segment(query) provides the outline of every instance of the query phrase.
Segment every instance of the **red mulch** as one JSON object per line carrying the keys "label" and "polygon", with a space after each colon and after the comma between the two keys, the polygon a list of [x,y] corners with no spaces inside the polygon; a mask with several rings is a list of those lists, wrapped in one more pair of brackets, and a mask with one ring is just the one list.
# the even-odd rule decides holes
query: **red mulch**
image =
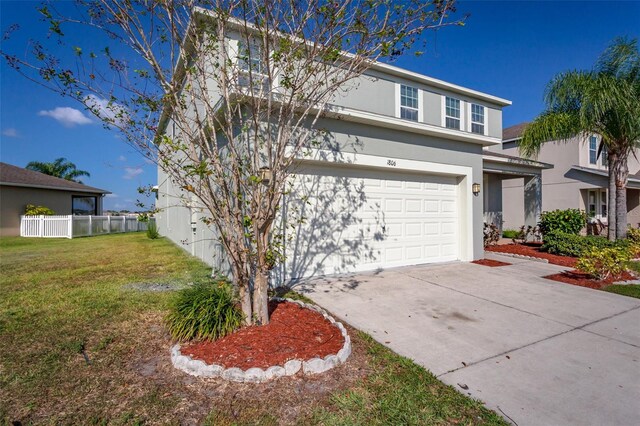
{"label": "red mulch", "polygon": [[596,289],[600,289],[618,281],[630,280],[635,278],[631,273],[625,272],[619,276],[615,277],[611,277],[606,280],[595,280],[589,275],[578,270],[574,270],[546,276],[544,278],[568,284]]}
{"label": "red mulch", "polygon": [[489,259],[480,259],[470,262],[472,263],[485,266],[494,267],[507,266],[512,264],[508,263]]}
{"label": "red mulch", "polygon": [[271,315],[269,324],[264,326],[252,326],[243,328],[232,334],[218,340],[198,342],[183,346],[182,353],[204,361],[208,364],[218,364],[226,368],[237,367],[244,370],[254,367],[265,368],[276,365],[281,366],[288,361],[294,359],[303,360],[335,354],[343,347],[344,339],[339,329],[328,321],[319,313],[290,302],[271,302],[270,307]]}
{"label": "red mulch", "polygon": [[529,243],[527,244],[516,244],[496,245],[488,247],[485,250],[493,252],[516,254],[534,257],[538,258],[547,259],[550,263],[562,266],[575,268],[578,259],[572,257],[556,255],[544,252],[539,249],[541,244]]}

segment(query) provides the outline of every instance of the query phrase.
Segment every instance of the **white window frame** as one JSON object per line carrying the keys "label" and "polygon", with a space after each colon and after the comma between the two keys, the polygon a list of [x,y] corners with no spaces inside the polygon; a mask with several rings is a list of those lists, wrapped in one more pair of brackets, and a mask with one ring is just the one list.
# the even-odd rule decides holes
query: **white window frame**
{"label": "white window frame", "polygon": [[[468,132],[475,134],[484,135],[488,135],[488,109],[485,105],[475,102],[469,102],[467,104],[468,128]],[[483,116],[484,122],[482,123],[473,121],[473,105],[477,106],[482,107],[483,111]],[[478,133],[472,131],[473,124],[483,125],[483,133]]]}
{"label": "white window frame", "polygon": [[[275,81],[269,82],[269,75],[264,73],[262,69],[258,70],[254,69],[251,71],[253,79],[259,78],[263,78],[263,85],[258,84],[254,81],[254,94],[257,94],[255,89],[260,88],[259,92],[262,91],[265,93],[270,93],[277,84]],[[242,66],[241,52],[242,46],[247,42],[244,40],[233,40],[235,45],[234,46],[236,62],[238,73],[238,85],[248,92],[249,87],[241,84],[239,80],[243,74],[244,75],[249,76],[249,70],[245,70]],[[251,47],[252,53],[256,48],[259,52],[259,56],[258,61],[260,65],[260,69],[264,67],[263,60],[262,45],[253,42]],[[251,62],[251,57],[249,57],[247,61]]]}
{"label": "white window frame", "polygon": [[[395,111],[396,118],[398,118],[412,122],[418,122],[423,123],[424,119],[423,110],[424,112],[423,103],[423,90],[416,86],[412,86],[408,84],[400,83],[395,83],[395,96],[396,100],[395,105],[396,106]],[[401,104],[401,86],[411,87],[417,90],[418,100],[417,117],[417,121],[406,119],[401,118],[401,108],[403,107]],[[406,107],[412,109],[411,107]]]}
{"label": "white window frame", "polygon": [[[593,135],[589,137],[588,146],[588,163],[591,165],[597,165],[598,163],[597,151],[598,141],[596,136]],[[592,150],[591,146],[591,143],[594,139],[595,141],[595,146]],[[592,151],[594,153],[593,162],[591,159],[591,155]]]}
{"label": "white window frame", "polygon": [[[446,95],[442,95],[442,127],[452,130],[457,131],[463,131],[465,130],[464,107],[465,102],[461,99]],[[449,98],[459,101],[460,117],[447,116],[446,111],[446,99]],[[452,128],[446,126],[446,118],[450,118],[459,120],[460,124],[458,129]]]}
{"label": "white window frame", "polygon": [[608,204],[607,189],[587,189],[586,211],[587,215],[591,214],[590,204],[591,206],[591,196],[595,197],[594,198],[594,208],[593,210],[595,219],[606,219],[607,215],[607,211],[603,211],[603,205],[608,211]]}

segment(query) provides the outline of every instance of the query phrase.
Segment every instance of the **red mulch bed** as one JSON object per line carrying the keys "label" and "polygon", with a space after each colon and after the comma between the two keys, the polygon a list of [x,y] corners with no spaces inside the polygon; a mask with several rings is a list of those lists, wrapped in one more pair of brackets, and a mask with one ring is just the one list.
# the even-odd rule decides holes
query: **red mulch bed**
{"label": "red mulch bed", "polygon": [[481,259],[479,260],[474,261],[470,262],[472,263],[485,266],[494,267],[498,267],[511,265],[511,263],[509,263],[488,259]]}
{"label": "red mulch bed", "polygon": [[578,270],[574,270],[546,276],[544,278],[568,284],[596,289],[600,289],[609,285],[614,282],[635,279],[633,275],[628,272],[625,272],[619,276],[615,277],[611,277],[606,280],[595,280],[589,275]]}
{"label": "red mulch bed", "polygon": [[315,357],[324,357],[330,354],[335,354],[343,347],[344,339],[339,329],[328,321],[319,313],[290,302],[272,302],[269,307],[271,312],[270,323],[264,326],[252,326],[243,328],[232,334],[218,340],[198,342],[183,346],[180,352],[211,364],[218,364],[226,368],[237,367],[244,370],[254,367],[265,368],[276,365],[281,366],[291,359],[308,360]]}
{"label": "red mulch bed", "polygon": [[541,244],[531,243],[526,244],[516,244],[496,245],[488,247],[485,250],[493,252],[515,254],[529,256],[538,258],[547,259],[550,263],[562,266],[575,268],[577,262],[577,258],[556,255],[547,253],[540,250]]}

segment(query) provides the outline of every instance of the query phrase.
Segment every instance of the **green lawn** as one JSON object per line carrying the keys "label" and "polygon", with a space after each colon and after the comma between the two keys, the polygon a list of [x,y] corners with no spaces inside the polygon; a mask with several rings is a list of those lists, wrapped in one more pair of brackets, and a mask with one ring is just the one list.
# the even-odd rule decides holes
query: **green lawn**
{"label": "green lawn", "polygon": [[640,299],[640,285],[611,285],[602,289],[606,291]]}
{"label": "green lawn", "polygon": [[2,423],[101,424],[176,424],[185,423],[242,424],[506,424],[497,414],[439,381],[425,370],[374,342],[370,337],[351,329],[355,352],[346,364],[320,376],[284,378],[267,384],[249,385],[194,378],[176,370],[170,365],[168,349],[172,343],[162,324],[167,305],[174,292],[141,291],[147,282],[179,286],[205,279],[210,273],[209,269],[166,240],[148,240],[144,234],[122,234],[70,240],[0,238],[0,417]]}

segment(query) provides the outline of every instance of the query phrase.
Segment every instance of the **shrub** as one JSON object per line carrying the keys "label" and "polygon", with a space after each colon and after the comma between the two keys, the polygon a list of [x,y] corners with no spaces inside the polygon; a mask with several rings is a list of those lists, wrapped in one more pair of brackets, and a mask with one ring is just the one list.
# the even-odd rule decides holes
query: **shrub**
{"label": "shrub", "polygon": [[160,235],[156,225],[155,221],[153,221],[149,220],[147,224],[146,234],[148,238],[153,239],[158,239]]}
{"label": "shrub", "polygon": [[242,325],[243,315],[238,306],[238,302],[229,282],[222,280],[217,282],[198,283],[187,289],[181,290],[171,306],[170,311],[166,319],[167,326],[172,337],[180,341],[195,340],[214,340],[222,337],[236,330]]}
{"label": "shrub", "polygon": [[55,215],[54,211],[47,207],[43,206],[36,206],[31,204],[27,204],[25,208],[25,215]]}
{"label": "shrub", "polygon": [[514,239],[518,237],[520,233],[520,231],[513,229],[504,229],[502,235],[505,238]]}
{"label": "shrub", "polygon": [[610,247],[604,248],[592,247],[585,250],[582,256],[578,261],[576,267],[580,270],[600,280],[605,280],[611,277],[618,277],[624,272],[626,263],[631,259],[628,251],[622,247]]}
{"label": "shrub", "polygon": [[627,231],[627,237],[632,243],[636,244],[640,244],[640,228],[634,228],[630,226],[629,227]]}
{"label": "shrub", "polygon": [[516,233],[514,237],[511,238],[514,243],[520,243],[524,244],[531,239],[537,242],[541,240],[541,234],[539,226],[523,226]]}
{"label": "shrub", "polygon": [[577,209],[568,209],[564,210],[556,210],[542,213],[539,224],[540,232],[544,235],[550,232],[559,231],[569,234],[577,235],[586,224],[586,217],[585,212]]}
{"label": "shrub", "polygon": [[567,233],[560,231],[553,231],[544,235],[541,250],[546,251],[553,254],[576,257],[580,257],[585,250],[593,247],[601,249],[617,246],[623,248],[628,244],[624,241],[618,242],[612,242],[603,237],[595,236],[584,236]]}
{"label": "shrub", "polygon": [[483,230],[483,242],[485,248],[498,242],[500,238],[500,233],[497,226],[494,224],[490,224],[485,222]]}

